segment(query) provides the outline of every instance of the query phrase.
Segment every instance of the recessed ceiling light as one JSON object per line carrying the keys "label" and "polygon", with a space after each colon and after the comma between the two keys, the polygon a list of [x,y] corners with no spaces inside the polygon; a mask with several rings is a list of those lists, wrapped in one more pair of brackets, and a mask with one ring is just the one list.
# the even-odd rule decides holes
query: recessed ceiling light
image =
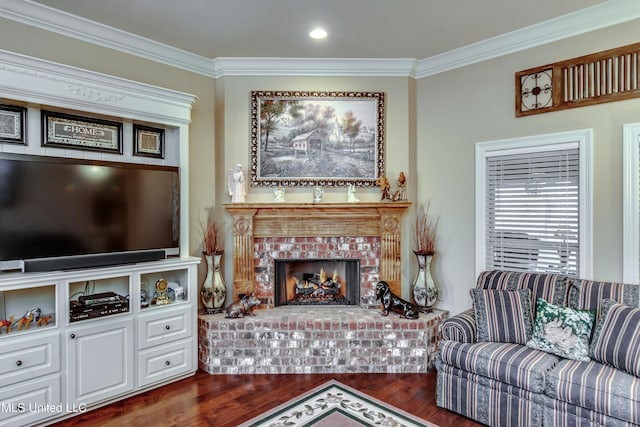
{"label": "recessed ceiling light", "polygon": [[327,37],[327,33],[324,29],[320,28],[315,28],[317,29],[312,30],[309,34],[310,37],[316,39],[323,39]]}

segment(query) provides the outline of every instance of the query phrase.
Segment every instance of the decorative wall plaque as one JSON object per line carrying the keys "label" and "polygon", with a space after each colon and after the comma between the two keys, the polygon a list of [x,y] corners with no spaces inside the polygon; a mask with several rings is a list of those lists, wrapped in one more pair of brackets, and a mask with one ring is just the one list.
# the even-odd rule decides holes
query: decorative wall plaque
{"label": "decorative wall plaque", "polygon": [[640,43],[629,45],[518,72],[515,74],[516,116],[522,116],[622,100],[640,97]]}
{"label": "decorative wall plaque", "polygon": [[122,154],[122,124],[117,122],[46,111],[42,111],[43,140],[41,145],[56,147],[109,152]]}

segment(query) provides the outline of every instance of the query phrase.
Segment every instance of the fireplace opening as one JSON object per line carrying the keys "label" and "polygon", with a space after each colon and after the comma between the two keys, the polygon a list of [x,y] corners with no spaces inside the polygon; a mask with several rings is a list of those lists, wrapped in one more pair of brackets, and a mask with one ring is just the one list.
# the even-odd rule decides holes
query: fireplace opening
{"label": "fireplace opening", "polygon": [[360,260],[356,259],[275,259],[275,305],[359,305],[360,293]]}

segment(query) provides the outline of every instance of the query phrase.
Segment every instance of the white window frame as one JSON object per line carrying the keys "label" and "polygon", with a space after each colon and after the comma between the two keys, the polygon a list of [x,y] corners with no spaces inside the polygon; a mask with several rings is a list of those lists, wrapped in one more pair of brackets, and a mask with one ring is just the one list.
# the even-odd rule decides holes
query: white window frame
{"label": "white window frame", "polygon": [[633,123],[623,125],[623,282],[636,284],[640,283],[640,181],[640,123]]}
{"label": "white window frame", "polygon": [[476,231],[476,276],[487,269],[486,264],[486,196],[487,192],[486,183],[486,158],[492,156],[565,149],[574,147],[577,142],[580,155],[579,164],[580,169],[579,182],[579,266],[578,277],[583,278],[591,278],[593,269],[592,264],[593,257],[592,228],[593,197],[592,193],[593,159],[592,149],[593,133],[592,129],[579,130],[476,143],[475,152],[475,193],[476,201],[475,205]]}

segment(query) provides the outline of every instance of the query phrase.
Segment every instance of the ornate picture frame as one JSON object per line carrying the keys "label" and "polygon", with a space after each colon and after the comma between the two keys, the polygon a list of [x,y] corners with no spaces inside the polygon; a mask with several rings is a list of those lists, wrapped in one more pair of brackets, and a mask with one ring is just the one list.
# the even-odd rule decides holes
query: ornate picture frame
{"label": "ornate picture frame", "polygon": [[48,111],[42,110],[42,146],[46,146],[105,152],[122,154],[122,123]]}
{"label": "ornate picture frame", "polygon": [[26,119],[27,109],[23,107],[0,104],[0,142],[14,143],[21,144],[26,144]]}
{"label": "ornate picture frame", "polygon": [[385,96],[383,92],[311,91],[251,91],[251,187],[311,187],[315,186],[332,187],[345,187],[352,185],[363,187],[375,186],[377,178],[384,173],[385,123]]}
{"label": "ornate picture frame", "polygon": [[133,152],[134,156],[140,156],[158,158],[164,158],[164,129],[150,127],[133,124],[133,130],[134,139]]}

